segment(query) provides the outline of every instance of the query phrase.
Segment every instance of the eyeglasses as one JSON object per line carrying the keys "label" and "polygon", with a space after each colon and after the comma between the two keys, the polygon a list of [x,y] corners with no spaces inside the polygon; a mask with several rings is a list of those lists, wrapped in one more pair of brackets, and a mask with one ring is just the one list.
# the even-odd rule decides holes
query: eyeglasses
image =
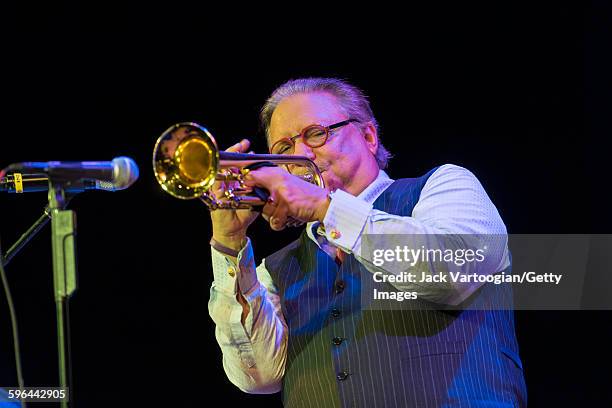
{"label": "eyeglasses", "polygon": [[322,147],[327,141],[331,131],[338,128],[345,126],[352,122],[359,122],[355,119],[349,119],[328,126],[324,126],[316,124],[310,125],[305,128],[296,136],[281,139],[274,143],[270,149],[270,153],[275,154],[293,154],[295,150],[295,143],[298,138],[302,138],[303,143],[312,148]]}

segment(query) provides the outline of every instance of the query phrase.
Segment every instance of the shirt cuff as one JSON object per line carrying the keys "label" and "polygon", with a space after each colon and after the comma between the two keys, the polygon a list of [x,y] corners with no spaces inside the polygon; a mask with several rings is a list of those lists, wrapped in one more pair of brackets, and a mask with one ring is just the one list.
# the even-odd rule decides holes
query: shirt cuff
{"label": "shirt cuff", "polygon": [[351,253],[356,243],[362,232],[373,205],[360,198],[354,196],[342,190],[337,190],[330,195],[331,201],[323,222],[325,230],[325,235],[328,241],[335,246],[339,247],[346,252]]}
{"label": "shirt cuff", "polygon": [[233,295],[237,294],[237,284],[243,294],[249,292],[258,282],[256,271],[252,246],[249,238],[247,237],[245,246],[239,252],[237,259],[237,265],[232,258],[218,251],[211,246],[214,282],[216,288],[225,293]]}

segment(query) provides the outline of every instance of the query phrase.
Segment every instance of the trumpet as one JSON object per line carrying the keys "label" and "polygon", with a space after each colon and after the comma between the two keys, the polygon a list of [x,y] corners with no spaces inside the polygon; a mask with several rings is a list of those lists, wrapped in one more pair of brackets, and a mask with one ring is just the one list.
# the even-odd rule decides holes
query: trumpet
{"label": "trumpet", "polygon": [[[268,154],[249,154],[220,151],[212,134],[204,127],[192,122],[183,122],[171,126],[158,138],[153,151],[153,165],[155,176],[162,189],[174,197],[181,199],[201,199],[211,210],[222,209],[252,209],[266,204],[270,193],[260,188],[250,188],[244,185],[244,178],[248,172],[260,167],[282,165],[297,169],[300,173],[295,175],[322,188],[325,188],[323,177],[314,162],[306,157]],[[222,196],[218,197],[211,189],[216,181],[234,182],[235,188],[221,187]]]}

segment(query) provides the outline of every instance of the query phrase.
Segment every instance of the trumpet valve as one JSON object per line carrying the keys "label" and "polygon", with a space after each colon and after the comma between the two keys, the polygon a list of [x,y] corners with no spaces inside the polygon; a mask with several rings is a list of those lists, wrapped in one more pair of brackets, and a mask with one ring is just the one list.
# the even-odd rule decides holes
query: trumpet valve
{"label": "trumpet valve", "polygon": [[313,183],[314,179],[313,175],[311,173],[307,173],[300,176],[303,180],[308,182]]}
{"label": "trumpet valve", "polygon": [[215,194],[210,191],[206,191],[200,198],[210,210],[214,210],[218,209],[222,207],[222,203],[216,198]]}
{"label": "trumpet valve", "polygon": [[225,197],[227,201],[225,203],[225,208],[237,209],[240,208],[241,200],[242,202],[242,197],[238,195],[235,194],[235,189],[231,188],[227,188],[224,192]]}

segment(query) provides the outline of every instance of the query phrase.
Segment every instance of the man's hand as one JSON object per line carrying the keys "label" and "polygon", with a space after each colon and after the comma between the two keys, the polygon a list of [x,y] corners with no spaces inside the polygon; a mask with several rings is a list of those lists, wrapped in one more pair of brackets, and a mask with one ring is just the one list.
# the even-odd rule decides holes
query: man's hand
{"label": "man's hand", "polygon": [[[234,210],[225,210],[214,210],[210,212],[212,221],[213,237],[217,242],[234,250],[239,251],[242,247],[243,240],[245,239],[248,226],[256,219],[259,213],[248,209]],[[212,186],[212,192],[218,197],[223,197],[223,188],[238,188],[238,182],[217,182]],[[245,153],[249,149],[250,142],[245,139],[226,150],[228,152],[236,152]]]}
{"label": "man's hand", "polygon": [[247,186],[256,186],[264,188],[270,192],[270,199],[263,209],[264,216],[269,222],[272,229],[278,231],[284,229],[289,217],[302,222],[322,221],[329,206],[328,191],[291,174],[280,167],[263,167],[248,173],[245,177]]}

